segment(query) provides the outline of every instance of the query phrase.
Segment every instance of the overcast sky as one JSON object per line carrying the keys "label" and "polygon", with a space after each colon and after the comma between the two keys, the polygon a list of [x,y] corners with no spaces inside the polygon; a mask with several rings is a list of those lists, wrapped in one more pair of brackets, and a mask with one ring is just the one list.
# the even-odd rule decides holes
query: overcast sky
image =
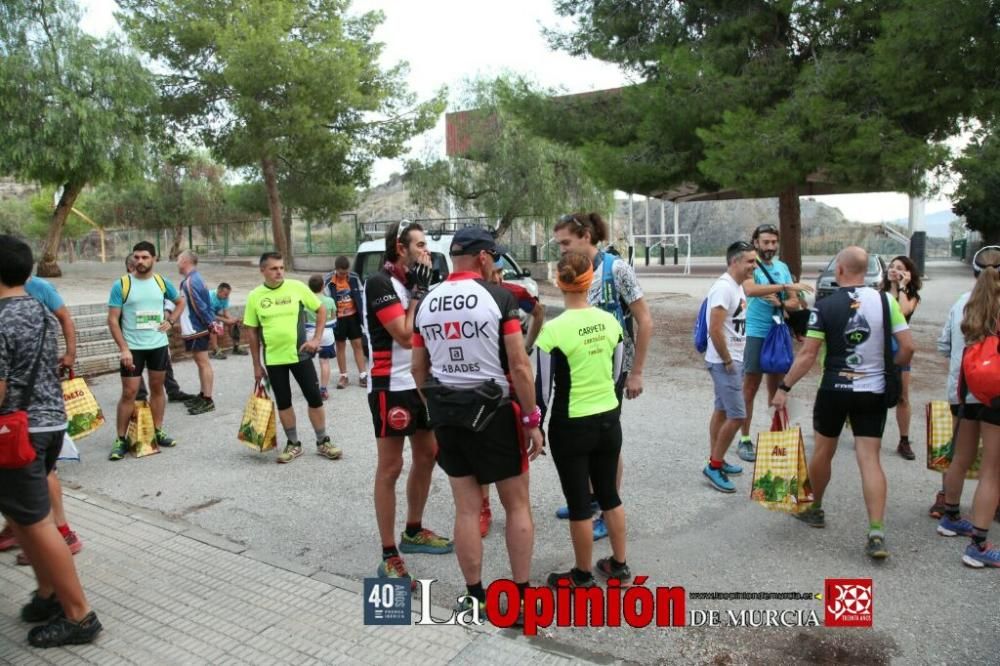
{"label": "overcast sky", "polygon": [[[543,86],[578,92],[616,87],[628,82],[626,76],[615,67],[599,61],[580,59],[550,50],[541,33],[541,26],[556,26],[558,21],[548,0],[366,0],[354,0],[353,11],[360,12],[380,8],[386,20],[376,33],[376,38],[385,43],[385,66],[406,60],[410,67],[409,84],[421,99],[429,97],[442,86],[447,86],[453,95],[460,90],[463,80],[481,75],[497,74],[505,70],[527,75]],[[844,195],[816,198],[840,209],[850,219],[871,222],[904,218],[908,213],[907,196],[880,192],[868,195]],[[85,11],[82,27],[91,33],[100,34],[116,29],[114,0],[78,0]],[[414,153],[422,153],[428,149],[444,152],[444,120],[431,132],[410,142]],[[384,181],[393,171],[402,171],[400,160],[381,160],[376,164],[372,184]],[[946,198],[926,202],[926,213],[949,209],[952,204]]]}

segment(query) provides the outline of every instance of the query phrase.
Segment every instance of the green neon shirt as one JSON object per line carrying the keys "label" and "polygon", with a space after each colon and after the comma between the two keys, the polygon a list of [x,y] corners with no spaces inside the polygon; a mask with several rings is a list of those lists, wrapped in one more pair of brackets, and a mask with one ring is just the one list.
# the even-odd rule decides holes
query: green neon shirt
{"label": "green neon shirt", "polygon": [[614,382],[615,355],[622,340],[622,329],[615,316],[595,307],[567,310],[544,325],[536,341],[537,348],[551,355],[555,382],[555,393],[552,403],[552,417],[565,416],[576,418],[607,412],[618,408]]}
{"label": "green neon shirt", "polygon": [[309,355],[300,354],[298,350],[305,341],[305,310],[317,311],[321,304],[319,298],[302,282],[286,278],[278,287],[272,288],[262,284],[249,293],[244,315],[244,325],[261,329],[261,338],[264,348],[264,365],[281,365],[294,364],[306,359]]}

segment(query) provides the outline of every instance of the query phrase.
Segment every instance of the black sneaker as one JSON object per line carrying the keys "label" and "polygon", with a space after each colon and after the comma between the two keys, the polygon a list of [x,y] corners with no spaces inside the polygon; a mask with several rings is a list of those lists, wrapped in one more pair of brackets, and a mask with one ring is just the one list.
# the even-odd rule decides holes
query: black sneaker
{"label": "black sneaker", "polygon": [[[578,572],[575,568],[563,573],[554,572],[548,575],[547,584],[551,587],[558,587],[560,581],[565,580],[569,581],[569,587],[573,588],[578,587],[593,587],[596,583],[592,574],[588,572]],[[586,577],[581,577],[581,573],[586,575]]]}
{"label": "black sneaker", "polygon": [[192,396],[184,401],[184,405],[189,409],[203,402],[203,397],[199,394],[199,395]]}
{"label": "black sneaker", "polygon": [[177,392],[168,394],[168,402],[173,403],[182,402],[186,402],[195,398],[199,396],[194,395],[186,393],[182,391]]}
{"label": "black sneaker", "polygon": [[60,617],[44,625],[33,628],[29,631],[28,640],[33,647],[46,648],[90,643],[95,639],[98,633],[102,630],[102,626],[95,613],[91,611],[79,622],[74,622],[65,617]]}
{"label": "black sneaker", "polygon": [[619,565],[610,558],[599,559],[596,564],[596,569],[605,577],[611,579],[615,579],[624,584],[632,583],[632,575],[627,564]]}
{"label": "black sneaker", "polygon": [[47,622],[63,615],[62,607],[55,594],[48,598],[39,597],[37,591],[32,594],[31,600],[21,608],[21,618],[24,622],[31,623]]}
{"label": "black sneaker", "polygon": [[793,513],[792,515],[797,519],[812,527],[819,528],[825,528],[825,511],[821,508],[816,508],[815,506],[811,506],[800,513]]}
{"label": "black sneaker", "polygon": [[192,404],[188,409],[189,415],[198,415],[211,412],[215,410],[215,402],[205,398],[199,397],[197,401]]}

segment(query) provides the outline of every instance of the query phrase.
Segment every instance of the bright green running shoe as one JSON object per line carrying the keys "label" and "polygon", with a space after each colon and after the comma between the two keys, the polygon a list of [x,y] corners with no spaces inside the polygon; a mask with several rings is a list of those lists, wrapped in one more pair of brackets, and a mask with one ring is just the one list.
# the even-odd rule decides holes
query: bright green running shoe
{"label": "bright green running shoe", "polygon": [[161,428],[156,428],[155,435],[157,445],[161,447],[171,448],[176,446],[178,441],[166,434]]}
{"label": "bright green running shoe", "polygon": [[302,447],[300,442],[288,442],[282,453],[278,455],[277,460],[278,463],[288,463],[302,455]]}
{"label": "bright green running shoe", "polygon": [[114,442],[111,452],[109,456],[109,460],[116,461],[123,459],[126,455],[130,447],[127,438],[123,437],[117,437]]}
{"label": "bright green running shoe", "polygon": [[440,536],[428,529],[423,529],[412,537],[407,535],[405,531],[402,533],[399,548],[400,552],[409,553],[442,554],[447,554],[453,552],[454,548],[453,541],[445,537]]}

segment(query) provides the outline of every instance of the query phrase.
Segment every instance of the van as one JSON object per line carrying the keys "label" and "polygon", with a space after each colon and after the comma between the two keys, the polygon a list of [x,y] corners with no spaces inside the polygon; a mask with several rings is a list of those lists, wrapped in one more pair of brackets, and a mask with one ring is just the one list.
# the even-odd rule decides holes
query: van
{"label": "van", "polygon": [[[462,221],[447,220],[434,223],[417,222],[424,228],[433,268],[437,277],[442,281],[454,270],[449,252],[452,240],[456,231],[461,228],[469,226],[483,226]],[[356,252],[353,268],[363,283],[383,266],[385,245],[384,237],[385,229],[393,223],[378,222],[361,224],[359,228],[361,241]],[[503,281],[521,285],[533,296],[538,297],[538,287],[529,269],[523,269],[510,253],[504,253],[497,262],[497,266],[503,269]]]}

